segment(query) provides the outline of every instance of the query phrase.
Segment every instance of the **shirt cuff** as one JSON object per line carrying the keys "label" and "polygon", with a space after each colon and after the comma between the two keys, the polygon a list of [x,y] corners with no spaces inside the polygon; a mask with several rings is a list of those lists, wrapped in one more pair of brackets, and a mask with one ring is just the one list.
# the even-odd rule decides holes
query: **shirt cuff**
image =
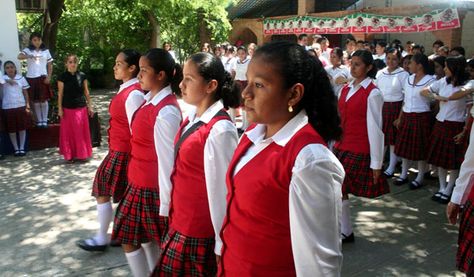
{"label": "shirt cuff", "polygon": [[370,164],[370,168],[372,169],[379,170],[377,169],[382,169],[382,166],[383,162],[381,161],[373,161],[371,160]]}
{"label": "shirt cuff", "polygon": [[450,201],[451,202],[455,204],[460,205],[461,203],[461,202],[463,195],[458,193],[455,190],[452,194]]}
{"label": "shirt cuff", "polygon": [[160,208],[159,215],[166,217],[170,216],[169,215],[169,206],[168,204],[160,203]]}
{"label": "shirt cuff", "polygon": [[221,254],[222,247],[223,245],[222,241],[220,241],[216,240],[215,245],[215,246],[214,250],[215,254],[220,256]]}

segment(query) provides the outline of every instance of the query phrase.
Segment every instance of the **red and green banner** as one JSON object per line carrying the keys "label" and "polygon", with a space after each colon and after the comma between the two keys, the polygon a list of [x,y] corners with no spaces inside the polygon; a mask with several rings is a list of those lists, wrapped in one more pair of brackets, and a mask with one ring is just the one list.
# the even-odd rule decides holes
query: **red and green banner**
{"label": "red and green banner", "polygon": [[379,15],[363,13],[356,13],[341,17],[334,18],[307,16],[300,16],[282,19],[264,19],[264,35],[276,35],[299,34],[303,33],[310,34],[342,34],[365,33],[403,33],[422,32],[451,29],[460,27],[460,20],[456,8],[448,8],[435,10],[424,14],[405,16]]}

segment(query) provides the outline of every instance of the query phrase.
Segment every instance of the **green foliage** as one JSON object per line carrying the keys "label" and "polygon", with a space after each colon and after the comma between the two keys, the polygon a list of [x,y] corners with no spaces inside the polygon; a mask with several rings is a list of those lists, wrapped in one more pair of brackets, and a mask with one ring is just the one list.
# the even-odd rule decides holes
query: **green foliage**
{"label": "green foliage", "polygon": [[[199,34],[200,18],[204,21],[213,42],[226,40],[231,27],[225,9],[230,0],[199,0],[195,1],[181,0],[65,0],[65,10],[60,18],[55,57],[55,73],[61,72],[64,68],[63,61],[67,54],[72,53],[77,54],[80,60],[80,70],[88,73],[92,84],[102,83],[106,80],[113,80],[111,75],[115,57],[120,50],[126,48],[133,48],[145,53],[151,44],[153,28],[148,17],[149,13],[156,18],[160,28],[161,42],[170,41],[181,60],[199,50],[201,45]],[[18,16],[18,23],[21,31],[31,31],[41,29],[42,19],[41,15],[35,14],[23,14]]]}

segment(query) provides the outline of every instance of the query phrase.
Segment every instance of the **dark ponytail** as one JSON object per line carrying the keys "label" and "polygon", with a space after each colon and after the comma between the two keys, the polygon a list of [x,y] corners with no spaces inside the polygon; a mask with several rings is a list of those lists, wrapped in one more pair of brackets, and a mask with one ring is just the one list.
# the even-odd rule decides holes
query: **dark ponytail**
{"label": "dark ponytail", "polygon": [[179,84],[183,78],[182,69],[178,64],[176,64],[174,59],[169,52],[163,49],[159,48],[154,48],[149,50],[143,56],[147,58],[151,66],[157,75],[160,71],[164,71],[167,78],[167,82],[171,87],[173,92],[178,95],[181,95],[181,92],[179,88]]}
{"label": "dark ponytail", "polygon": [[263,59],[263,61],[273,65],[283,80],[285,88],[289,88],[297,83],[301,83],[304,87],[304,94],[301,100],[296,107],[297,111],[304,109],[308,116],[309,122],[313,127],[326,141],[339,139],[342,133],[341,123],[337,106],[337,100],[326,72],[320,61],[310,56],[304,48],[294,43],[283,41],[276,41],[264,45],[255,52],[254,59],[259,58]]}
{"label": "dark ponytail", "polygon": [[427,74],[434,72],[434,69],[432,69],[428,59],[427,56],[421,53],[415,53],[411,59],[413,61],[417,64],[421,64],[423,68],[424,73]]}
{"label": "dark ponytail", "polygon": [[124,55],[125,59],[125,61],[129,67],[134,65],[135,67],[135,69],[133,73],[133,77],[137,77],[138,74],[140,69],[139,66],[139,62],[141,55],[139,52],[133,49],[125,49],[120,52],[121,53]]}
{"label": "dark ponytail", "polygon": [[356,50],[352,55],[352,57],[359,57],[366,66],[372,66],[371,71],[370,69],[367,73],[367,76],[373,79],[374,79],[377,73],[377,69],[378,70],[375,64],[374,65],[374,60],[371,52],[367,50]]}
{"label": "dark ponytail", "polygon": [[201,77],[208,82],[212,80],[216,80],[218,84],[214,96],[214,100],[221,100],[221,98],[226,109],[230,107],[235,108],[240,105],[240,92],[239,88],[236,83],[232,80],[232,76],[225,70],[221,61],[213,55],[209,53],[205,52],[200,52],[193,55],[187,60],[193,62],[197,66],[198,72]]}

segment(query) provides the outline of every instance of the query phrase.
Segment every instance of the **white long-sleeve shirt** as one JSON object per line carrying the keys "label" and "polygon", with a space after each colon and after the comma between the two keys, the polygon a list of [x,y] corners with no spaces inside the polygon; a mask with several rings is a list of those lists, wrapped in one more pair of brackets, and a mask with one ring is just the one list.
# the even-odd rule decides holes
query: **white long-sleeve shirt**
{"label": "white long-sleeve shirt", "polygon": [[[154,126],[154,135],[155,149],[158,159],[158,178],[160,202],[160,216],[169,216],[169,207],[171,196],[172,185],[170,177],[173,169],[174,157],[174,139],[179,129],[182,117],[180,110],[172,105],[167,105],[160,110],[156,118]],[[143,106],[151,104],[156,106],[168,95],[172,94],[171,86],[167,86],[160,91],[152,98],[149,92],[144,98],[146,102]]]}
{"label": "white long-sleeve shirt", "polygon": [[[439,106],[439,111],[437,115],[436,114],[436,119],[441,122],[447,121],[464,122],[466,117],[467,96],[457,100],[444,101],[440,101]],[[448,84],[446,80],[448,78],[444,77],[439,80],[432,82],[428,88],[431,92],[439,95],[444,97],[448,97],[455,93],[459,91],[463,86],[458,86],[454,87],[452,84]],[[464,86],[465,88],[470,89],[470,83]]]}
{"label": "white long-sleeve shirt", "polygon": [[342,65],[336,66],[331,66],[326,66],[325,69],[328,74],[330,78],[329,78],[334,91],[335,95],[339,96],[340,94],[341,89],[343,88],[344,84],[336,84],[335,82],[338,77],[342,77],[348,80],[352,79],[352,77],[350,73],[350,69],[346,66]]}
{"label": "white long-sleeve shirt", "polygon": [[[308,144],[297,155],[293,169],[289,190],[289,206],[291,241],[295,267],[298,276],[340,276],[342,257],[339,220],[341,215],[342,197],[342,184],[345,174],[342,165],[328,148],[320,144]],[[296,133],[308,123],[308,118],[304,110],[290,120],[286,125],[270,138],[264,139],[266,125],[258,125],[253,129],[245,133],[253,144],[241,158],[237,164],[233,173],[234,175],[263,150],[273,142],[284,147]]]}
{"label": "white long-sleeve shirt", "polygon": [[[378,88],[374,88],[371,92],[368,98],[367,109],[367,114],[366,118],[367,124],[368,136],[370,148],[370,169],[381,169],[383,164],[384,134],[382,130],[382,125],[383,121],[382,117],[383,97],[381,92]],[[350,89],[345,100],[346,102],[358,91],[361,86],[367,88],[372,81],[373,80],[368,77],[354,87],[354,81],[348,84]]]}
{"label": "white long-sleeve shirt", "polygon": [[[230,162],[238,143],[238,136],[236,127],[230,120],[220,120],[214,124],[204,145],[204,169],[209,206],[211,219],[215,234],[215,255],[221,255],[222,241],[219,234],[221,229],[226,212],[226,197],[227,193],[226,180],[226,173]],[[201,117],[196,117],[195,109],[191,110],[188,116],[189,122],[182,133],[183,133],[197,122],[201,121],[208,124],[215,114],[224,108],[222,101],[217,101],[202,114]]]}
{"label": "white long-sleeve shirt", "polygon": [[415,74],[411,74],[406,80],[403,86],[404,100],[402,111],[406,113],[419,113],[426,112],[430,111],[430,100],[426,97],[422,96],[420,93],[421,90],[432,83],[436,79],[430,75],[425,75],[418,83],[414,83],[415,78]]}
{"label": "white long-sleeve shirt", "polygon": [[[131,126],[131,122],[133,117],[133,115],[143,103],[145,101],[144,98],[145,94],[142,92],[138,90],[133,90],[128,96],[126,100],[125,105],[126,113],[129,125],[130,126]],[[119,90],[117,94],[119,94],[126,88],[138,82],[137,78],[133,78],[122,84],[120,86]]]}
{"label": "white long-sleeve shirt", "polygon": [[471,128],[470,139],[468,148],[465,154],[464,160],[460,168],[459,176],[456,180],[454,189],[451,198],[451,202],[459,205],[464,203],[469,193],[471,188],[469,187],[470,179],[474,177],[474,128]]}
{"label": "white long-sleeve shirt", "polygon": [[381,91],[385,102],[394,102],[403,101],[404,97],[403,92],[403,85],[409,76],[408,72],[407,72],[400,67],[391,72],[388,71],[388,68],[384,68],[383,70],[379,70],[374,81],[377,86]]}

